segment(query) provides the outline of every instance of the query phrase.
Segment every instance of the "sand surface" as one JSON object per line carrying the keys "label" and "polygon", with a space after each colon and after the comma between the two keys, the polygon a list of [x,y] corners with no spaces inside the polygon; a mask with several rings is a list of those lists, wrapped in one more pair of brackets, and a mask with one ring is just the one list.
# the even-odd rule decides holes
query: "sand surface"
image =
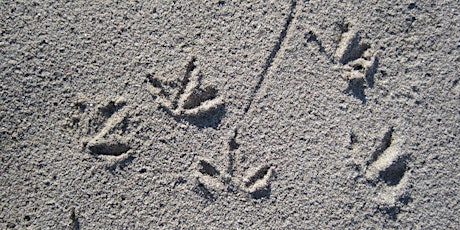
{"label": "sand surface", "polygon": [[457,1],[405,1],[397,3],[380,1],[267,1],[263,3],[228,1],[15,1],[0,1],[0,71],[1,75],[0,128],[0,229],[154,229],[158,228],[229,229],[301,229],[387,228],[454,229],[460,227],[459,167],[460,95],[459,73],[460,43],[460,6]]}

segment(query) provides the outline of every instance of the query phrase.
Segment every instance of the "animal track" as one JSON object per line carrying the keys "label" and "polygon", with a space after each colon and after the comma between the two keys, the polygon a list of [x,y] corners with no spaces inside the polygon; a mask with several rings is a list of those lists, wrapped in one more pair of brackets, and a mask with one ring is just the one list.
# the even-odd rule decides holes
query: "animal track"
{"label": "animal track", "polygon": [[126,102],[124,98],[121,97],[117,100],[111,100],[101,107],[95,107],[90,103],[86,102],[86,98],[79,98],[74,105],[76,111],[72,116],[70,127],[75,129],[77,127],[76,133],[78,137],[83,139],[83,146],[88,148],[93,155],[119,156],[131,149],[131,147],[124,136],[129,122],[127,115],[129,109],[125,108]]}
{"label": "animal track", "polygon": [[240,191],[250,194],[252,198],[259,199],[270,196],[271,190],[270,185],[270,181],[273,173],[273,169],[272,165],[264,165],[261,167],[250,169],[244,178],[225,173],[221,173],[221,171],[208,160],[202,159],[198,161],[197,168],[196,184],[194,188],[195,192],[208,199],[214,199],[215,197],[214,193],[217,193],[225,191],[230,192],[234,192],[236,186]]}
{"label": "animal track", "polygon": [[361,100],[363,104],[366,102],[365,87],[373,88],[374,82],[374,78],[378,65],[378,58],[375,52],[373,52],[370,45],[362,41],[360,34],[361,32],[354,28],[350,28],[350,25],[346,24],[344,28],[341,41],[335,53],[334,58],[342,67],[345,77],[348,81],[349,85],[345,92]]}
{"label": "animal track", "polygon": [[184,77],[180,81],[168,80],[161,76],[156,76],[148,75],[147,78],[149,84],[147,86],[150,93],[155,96],[159,96],[158,101],[162,107],[166,109],[171,115],[181,117],[200,117],[200,116],[213,114],[219,111],[224,106],[223,98],[218,95],[218,90],[211,86],[202,87],[202,76],[201,70],[194,65],[195,59],[193,57],[186,67],[186,72]]}
{"label": "animal track", "polygon": [[407,173],[408,169],[407,163],[408,155],[402,152],[401,148],[404,142],[394,137],[394,131],[391,127],[385,134],[378,148],[370,155],[364,175],[367,181],[371,183],[379,191],[379,195],[376,201],[378,205],[378,209],[383,213],[388,215],[393,219],[397,219],[397,215],[401,210],[401,206],[406,204],[411,201],[411,199],[407,190],[408,177]]}
{"label": "animal track", "polygon": [[[105,106],[99,109],[101,112],[107,119],[102,129],[92,138],[88,141],[86,145],[90,151],[94,154],[98,155],[119,156],[127,151],[131,148],[121,136],[126,129],[127,122],[126,118],[127,114],[127,110],[121,110],[127,104],[122,97],[116,101],[111,101]],[[119,132],[112,135],[117,137],[113,137],[111,136],[113,130],[119,130]]]}
{"label": "animal track", "polygon": [[92,155],[105,161],[101,164],[111,171],[118,168],[122,169],[133,161],[134,157],[129,151],[136,145],[132,138],[134,134],[133,129],[137,130],[139,122],[131,117],[132,111],[132,107],[127,105],[126,101],[122,96],[115,100],[108,100],[102,103],[102,106],[96,106],[92,103],[89,103],[87,98],[82,95],[76,96],[76,101],[73,105],[74,110],[71,117],[68,121],[68,125],[72,130],[76,138],[80,140],[82,145],[82,150],[86,150]]}
{"label": "animal track", "polygon": [[393,128],[390,128],[385,134],[381,144],[373,154],[368,162],[368,166],[366,170],[365,177],[370,181],[375,183],[379,180],[385,182],[389,186],[394,186],[399,184],[405,173],[407,169],[406,160],[407,162],[407,155],[401,152],[401,147],[402,143],[398,142],[394,143],[392,135],[393,135]]}

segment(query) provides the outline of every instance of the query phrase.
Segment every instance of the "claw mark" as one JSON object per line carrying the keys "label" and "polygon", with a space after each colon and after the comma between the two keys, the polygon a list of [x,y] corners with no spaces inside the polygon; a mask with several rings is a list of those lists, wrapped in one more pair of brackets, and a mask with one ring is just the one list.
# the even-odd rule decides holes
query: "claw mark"
{"label": "claw mark", "polygon": [[270,54],[266,60],[265,64],[262,71],[259,76],[259,80],[257,84],[253,90],[251,95],[247,106],[245,107],[244,111],[245,115],[249,110],[256,95],[260,88],[261,87],[266,75],[267,75],[268,71],[272,66],[275,58],[279,53],[279,52],[285,41],[285,39],[288,33],[288,31],[292,30],[292,23],[294,16],[296,4],[296,0],[293,0],[290,7],[289,14],[278,39]]}
{"label": "claw mark", "polygon": [[357,135],[355,133],[351,132],[350,135],[349,143],[349,147],[348,147],[351,151],[354,147],[354,146],[358,141]]}

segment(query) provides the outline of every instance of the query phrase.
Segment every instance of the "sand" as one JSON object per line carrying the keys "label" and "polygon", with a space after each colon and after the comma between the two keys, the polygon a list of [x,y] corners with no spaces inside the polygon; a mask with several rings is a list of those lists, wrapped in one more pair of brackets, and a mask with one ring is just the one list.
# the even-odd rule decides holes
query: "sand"
{"label": "sand", "polygon": [[0,6],[1,17],[0,38],[1,91],[0,130],[1,167],[0,180],[0,229],[154,229],[158,228],[227,229],[302,229],[389,228],[452,229],[459,228],[460,87],[459,83],[460,9],[456,1],[419,1],[399,3],[344,1],[309,1],[291,0],[260,3],[223,1],[95,1],[1,1]]}

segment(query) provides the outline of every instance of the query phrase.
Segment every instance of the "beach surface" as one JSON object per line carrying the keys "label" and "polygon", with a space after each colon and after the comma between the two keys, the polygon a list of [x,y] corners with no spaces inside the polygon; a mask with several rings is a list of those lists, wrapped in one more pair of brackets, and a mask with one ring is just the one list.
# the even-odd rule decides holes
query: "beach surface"
{"label": "beach surface", "polygon": [[378,1],[267,1],[260,3],[249,1],[0,1],[0,86],[1,90],[0,109],[0,229],[345,229],[458,229],[460,225],[459,167],[460,95],[460,6],[457,1],[401,1],[397,3]]}

